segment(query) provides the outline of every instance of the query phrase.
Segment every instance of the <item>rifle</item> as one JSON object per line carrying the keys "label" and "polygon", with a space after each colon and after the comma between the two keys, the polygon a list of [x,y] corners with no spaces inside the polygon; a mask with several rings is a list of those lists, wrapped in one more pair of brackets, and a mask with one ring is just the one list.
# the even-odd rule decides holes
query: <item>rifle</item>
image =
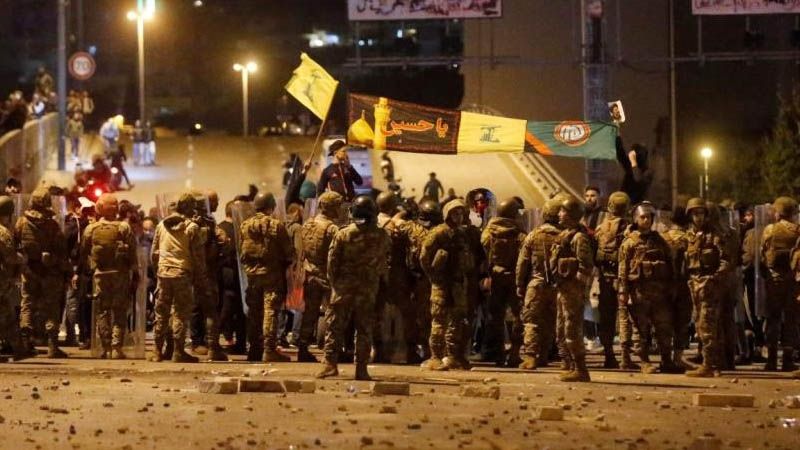
{"label": "rifle", "polygon": [[544,266],[544,275],[545,283],[549,286],[555,286],[554,280],[552,280],[552,276],[551,271],[549,265],[549,256],[547,246],[545,242],[546,241],[542,241],[544,260],[543,264]]}

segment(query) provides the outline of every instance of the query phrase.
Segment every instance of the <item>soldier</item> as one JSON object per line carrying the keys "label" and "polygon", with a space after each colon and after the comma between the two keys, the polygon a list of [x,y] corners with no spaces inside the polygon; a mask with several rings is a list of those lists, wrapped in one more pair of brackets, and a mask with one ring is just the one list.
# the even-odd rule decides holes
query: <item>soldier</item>
{"label": "soldier", "polygon": [[93,299],[96,308],[96,332],[102,346],[101,359],[126,359],[122,349],[127,328],[127,314],[130,303],[130,289],[138,284],[138,260],[136,240],[132,228],[125,222],[116,220],[119,209],[119,203],[114,195],[106,193],[99,198],[95,206],[99,220],[88,225],[84,231],[80,249],[79,272],[84,273],[93,272]]}
{"label": "soldier", "polygon": [[33,320],[34,310],[44,317],[48,344],[47,358],[67,358],[66,354],[58,348],[58,334],[61,320],[61,305],[65,295],[66,283],[71,275],[71,267],[67,257],[66,240],[57,222],[53,219],[54,213],[51,208],[51,198],[47,187],[39,187],[31,194],[30,207],[17,222],[15,229],[16,240],[27,260],[27,270],[23,271],[22,278],[20,322],[23,344],[28,350],[33,348],[30,340],[33,330]]}
{"label": "soldier", "polygon": [[686,228],[688,224],[688,219],[684,207],[676,206],[673,210],[673,215],[669,229],[662,233],[662,236],[670,248],[670,258],[672,262],[672,284],[668,287],[671,299],[669,303],[672,307],[673,333],[673,361],[675,365],[684,369],[688,368],[683,358],[684,351],[689,345],[689,327],[692,317],[692,303],[688,285],[688,276],[686,268],[686,253],[688,245],[688,240]]}
{"label": "soldier", "polygon": [[235,344],[226,350],[232,354],[246,354],[246,321],[242,304],[241,287],[240,283],[238,258],[236,249],[237,243],[235,237],[236,230],[232,219],[233,213],[232,208],[236,201],[229,201],[225,207],[225,219],[218,224],[217,230],[220,248],[220,259],[219,263],[221,280],[220,285],[220,300],[222,307],[220,314],[220,330],[229,342],[235,337]]}
{"label": "soldier", "polygon": [[[607,208],[609,213],[604,219],[595,232],[595,237],[597,241],[596,263],[600,272],[599,281],[599,337],[604,349],[604,368],[620,368],[615,356],[613,347],[618,318],[621,330],[629,325],[629,315],[627,309],[627,301],[620,305],[617,300],[617,279],[618,273],[619,249],[624,239],[624,235],[630,223],[626,216],[631,200],[625,192],[615,192],[610,195]],[[623,369],[632,369],[630,341],[621,334]]]}
{"label": "soldier", "polygon": [[319,212],[313,219],[306,222],[303,226],[301,232],[303,244],[304,292],[305,309],[302,315],[300,332],[297,345],[298,349],[298,362],[317,362],[317,358],[308,351],[308,347],[312,340],[319,319],[321,306],[330,295],[330,284],[327,277],[327,264],[330,245],[338,229],[336,222],[339,218],[343,197],[336,192],[328,191],[320,196],[317,204]]}
{"label": "soldier", "polygon": [[[228,357],[219,344],[220,330],[220,324],[218,308],[219,300],[219,290],[218,277],[220,269],[220,241],[221,237],[218,233],[215,219],[212,214],[216,211],[219,201],[217,193],[209,190],[205,195],[194,190],[195,210],[191,221],[198,226],[203,244],[204,264],[205,266],[203,272],[207,275],[201,279],[195,279],[196,283],[194,286],[195,312],[205,323],[201,322],[195,331],[199,335],[193,337],[195,348],[199,348],[205,334],[207,361],[227,361]],[[194,350],[198,355],[205,352]]]}
{"label": "soldier", "polygon": [[697,369],[685,372],[688,377],[712,377],[718,375],[720,367],[719,356],[720,352],[719,311],[722,292],[730,258],[726,251],[723,238],[716,225],[711,223],[706,202],[699,198],[692,198],[687,202],[686,213],[692,217],[692,226],[687,235],[688,241],[686,256],[687,269],[689,276],[688,284],[691,294],[695,312],[697,332],[703,346],[702,350],[703,362]]}
{"label": "soldier", "polygon": [[248,353],[248,361],[287,362],[291,359],[278,351],[277,323],[278,315],[284,303],[287,291],[286,270],[292,263],[294,256],[294,248],[283,222],[271,216],[276,206],[275,197],[270,193],[258,195],[254,201],[255,215],[241,223],[240,242],[241,255],[240,259],[247,277],[248,285],[246,293],[246,301],[249,308],[248,319],[248,339],[250,346]]}
{"label": "soldier", "polygon": [[327,265],[328,278],[332,289],[331,301],[325,317],[328,327],[326,332],[324,349],[325,357],[322,371],[316,375],[319,379],[338,375],[338,354],[343,345],[345,328],[352,317],[356,331],[355,380],[370,380],[367,367],[371,345],[371,335],[375,311],[375,305],[380,279],[386,277],[390,238],[376,224],[377,208],[372,199],[365,196],[359,196],[354,200],[351,212],[354,223],[338,231],[331,242]]}
{"label": "soldier", "polygon": [[641,368],[642,373],[653,373],[654,369],[649,362],[649,345],[651,329],[655,328],[656,339],[661,356],[660,369],[662,373],[676,373],[680,370],[672,361],[672,338],[673,330],[672,317],[668,302],[669,296],[665,286],[672,278],[672,265],[670,248],[664,239],[652,229],[656,211],[654,206],[648,202],[643,202],[634,209],[634,228],[623,242],[619,250],[619,265],[618,292],[620,304],[627,304],[640,342],[637,346],[642,363]]}
{"label": "soldier", "polygon": [[417,341],[422,347],[422,359],[430,359],[430,348],[428,344],[431,326],[431,309],[430,305],[431,289],[431,282],[421,266],[420,259],[421,250],[428,233],[435,227],[443,222],[442,212],[439,204],[431,199],[425,199],[420,202],[417,221],[407,221],[403,223],[403,229],[408,245],[406,264],[410,271],[412,278],[412,291],[415,322],[417,329]]}
{"label": "soldier", "polygon": [[585,359],[585,349],[583,339],[583,325],[584,293],[593,269],[593,260],[591,239],[583,226],[579,222],[583,215],[583,204],[572,196],[562,201],[559,213],[559,224],[563,228],[551,253],[550,266],[557,288],[557,300],[559,320],[558,327],[559,341],[563,341],[573,366],[571,371],[561,373],[560,380],[567,382],[589,382],[590,378]]}
{"label": "soldier", "polygon": [[740,238],[739,229],[731,226],[729,219],[729,212],[727,208],[709,203],[710,219],[718,224],[727,253],[731,258],[728,266],[727,277],[723,291],[724,292],[720,306],[721,359],[724,370],[735,370],[735,363],[738,344],[738,338],[735,317],[735,309],[737,304],[741,302],[743,285],[740,269],[741,261]]}
{"label": "soldier", "polygon": [[[196,205],[194,195],[190,193],[184,193],[179,198],[175,206],[175,211],[168,216],[156,227],[151,254],[152,265],[157,268],[157,295],[155,309],[155,319],[153,331],[155,348],[149,360],[156,362],[161,362],[166,353],[171,353],[172,362],[197,363],[198,359],[186,353],[184,347],[193,303],[192,287],[200,284],[205,277],[204,243],[202,230],[189,218],[194,215]],[[174,349],[165,352],[163,348],[169,330],[171,332]]]}
{"label": "soldier", "polygon": [[524,241],[517,260],[516,277],[517,295],[524,298],[522,317],[524,332],[522,352],[522,361],[518,368],[525,370],[533,370],[547,365],[549,352],[555,336],[557,290],[553,282],[549,265],[550,251],[556,242],[561,230],[557,227],[560,204],[557,200],[551,199],[545,202],[542,212],[544,223],[529,234]]}
{"label": "soldier", "polygon": [[794,348],[798,343],[798,322],[796,297],[797,291],[795,277],[791,267],[792,250],[800,237],[800,226],[792,221],[797,211],[797,202],[789,197],[779,197],[774,201],[773,206],[776,222],[765,227],[763,233],[761,251],[766,273],[766,304],[765,325],[768,355],[765,371],[777,371],[778,342],[783,346],[783,353],[781,371],[793,371],[797,369],[793,361]]}
{"label": "soldier", "polygon": [[465,356],[469,323],[468,312],[468,277],[473,268],[466,233],[462,225],[467,213],[466,204],[459,198],[446,204],[443,211],[444,223],[437,226],[430,231],[423,244],[420,256],[421,266],[431,281],[432,288],[430,301],[432,322],[429,342],[431,357],[422,363],[422,367],[433,370],[461,369],[468,370],[470,365]]}
{"label": "soldier", "polygon": [[[490,219],[481,236],[481,242],[488,260],[490,277],[489,319],[486,327],[487,341],[495,346],[496,364],[500,366],[518,367],[521,362],[519,353],[522,343],[521,296],[517,295],[515,271],[521,245],[525,237],[518,224],[520,205],[514,198],[501,201],[497,211],[498,217]],[[507,308],[511,310],[512,318],[512,327],[510,333],[511,346],[508,355],[505,355],[504,341],[505,337],[505,321]]]}
{"label": "soldier", "polygon": [[[14,356],[14,360],[18,361],[32,356],[22,342],[20,337],[15,308],[15,304],[18,300],[17,296],[13,293],[24,259],[18,252],[14,237],[10,229],[12,216],[15,210],[15,206],[12,199],[7,196],[0,196],[0,256],[3,262],[0,266],[0,338],[10,345]],[[1,357],[0,362],[4,362]]]}

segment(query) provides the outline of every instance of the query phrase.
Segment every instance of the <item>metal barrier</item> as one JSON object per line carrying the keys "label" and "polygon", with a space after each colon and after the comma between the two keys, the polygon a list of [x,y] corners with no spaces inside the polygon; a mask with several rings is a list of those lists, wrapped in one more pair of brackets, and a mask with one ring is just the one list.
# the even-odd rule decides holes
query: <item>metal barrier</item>
{"label": "metal barrier", "polygon": [[47,164],[58,150],[58,113],[48,113],[40,119],[28,121],[22,129],[9,132],[0,137],[0,174],[4,179],[13,176],[21,181],[24,192],[30,192],[37,186],[47,168]]}

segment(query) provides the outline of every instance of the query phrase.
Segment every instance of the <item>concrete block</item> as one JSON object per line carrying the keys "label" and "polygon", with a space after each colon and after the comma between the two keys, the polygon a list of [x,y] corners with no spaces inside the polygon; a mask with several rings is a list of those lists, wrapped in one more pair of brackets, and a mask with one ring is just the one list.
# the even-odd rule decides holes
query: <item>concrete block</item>
{"label": "concrete block", "polygon": [[499,399],[500,395],[500,390],[499,386],[479,386],[462,386],[460,394],[463,397],[491,398],[495,399]]}
{"label": "concrete block", "polygon": [[410,396],[410,387],[409,383],[401,382],[373,382],[371,386],[371,393],[374,395],[393,395]]}
{"label": "concrete block", "polygon": [[284,385],[278,380],[250,379],[239,379],[239,392],[275,393],[281,393],[285,392]]}
{"label": "concrete block", "polygon": [[303,380],[284,380],[283,383],[286,392],[295,393],[314,393],[316,389],[316,385],[315,381]]}
{"label": "concrete block", "polygon": [[563,408],[555,406],[549,407],[541,407],[534,411],[534,418],[539,420],[552,421],[560,421],[564,419],[564,412]]}
{"label": "concrete block", "polygon": [[693,395],[693,405],[697,406],[718,407],[754,407],[755,398],[753,395],[731,394],[714,394],[702,393]]}
{"label": "concrete block", "polygon": [[238,384],[234,381],[200,381],[198,385],[198,389],[200,393],[213,394],[236,394],[238,391]]}

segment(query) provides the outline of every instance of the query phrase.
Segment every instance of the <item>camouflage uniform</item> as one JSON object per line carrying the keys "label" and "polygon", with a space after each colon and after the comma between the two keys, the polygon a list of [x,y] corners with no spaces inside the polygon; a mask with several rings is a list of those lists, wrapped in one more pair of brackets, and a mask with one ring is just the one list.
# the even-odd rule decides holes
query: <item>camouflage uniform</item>
{"label": "camouflage uniform", "polygon": [[768,354],[767,370],[777,370],[777,355],[779,343],[783,348],[783,370],[794,370],[792,358],[794,348],[798,343],[798,321],[797,284],[791,266],[791,256],[792,250],[800,237],[800,226],[782,217],[778,222],[769,225],[763,230],[762,245],[762,260],[766,270],[766,310],[764,324]]}
{"label": "camouflage uniform", "polygon": [[[688,242],[686,254],[687,269],[689,276],[688,284],[692,298],[695,314],[695,321],[698,335],[702,343],[703,366],[699,370],[687,372],[688,376],[712,376],[720,367],[719,357],[720,353],[720,339],[719,320],[720,306],[730,258],[724,244],[724,238],[713,224],[706,222],[702,228],[692,227],[687,234]],[[693,208],[705,207],[702,201],[694,206],[691,199],[687,207],[687,213]]]}
{"label": "camouflage uniform", "polygon": [[111,357],[112,349],[118,357],[123,358],[122,349],[126,332],[132,282],[131,273],[138,273],[138,260],[136,239],[130,226],[126,222],[109,220],[102,218],[98,221],[90,224],[84,231],[81,246],[81,267],[86,267],[81,273],[93,272],[93,300],[96,306],[96,331],[103,348],[104,356]]}
{"label": "camouflage uniform", "polygon": [[[328,255],[331,243],[339,228],[334,222],[334,218],[326,215],[324,211],[303,225],[301,233],[303,244],[303,266],[305,273],[303,294],[305,307],[301,320],[300,336],[297,343],[299,360],[307,359],[312,361],[316,358],[309,358],[308,347],[312,340],[320,315],[320,309],[325,301],[330,297],[330,286],[327,276]],[[334,193],[325,193],[324,195],[339,195]],[[341,195],[338,200],[341,202]]]}
{"label": "camouflage uniform", "polygon": [[22,252],[27,258],[27,270],[23,271],[20,310],[20,328],[25,340],[32,335],[34,328],[33,318],[36,313],[45,319],[45,329],[49,343],[51,357],[66,357],[56,346],[61,319],[61,308],[66,292],[66,281],[71,274],[71,266],[68,260],[65,237],[58,224],[53,218],[49,195],[46,188],[39,188],[32,194],[31,206],[17,222],[15,229],[15,238]]}
{"label": "camouflage uniform", "polygon": [[[453,368],[469,368],[465,355],[469,329],[468,277],[473,270],[474,259],[470,253],[468,238],[464,227],[443,223],[430,230],[422,246],[420,257],[420,263],[431,282],[431,330],[429,342],[431,358],[424,363],[425,367],[435,369],[448,368],[448,364],[441,366],[443,358],[447,357]],[[466,208],[461,200],[454,200],[445,205],[444,212],[445,219],[454,208]]]}
{"label": "camouflage uniform", "polygon": [[327,274],[332,290],[330,305],[325,314],[327,328],[324,349],[326,363],[336,366],[340,350],[344,345],[344,331],[352,318],[356,332],[355,361],[357,365],[365,370],[369,357],[375,310],[375,305],[380,279],[386,276],[390,240],[385,232],[373,224],[360,225],[352,224],[337,232],[331,243],[327,263]]}
{"label": "camouflage uniform", "polygon": [[[416,355],[417,340],[416,311],[411,299],[412,275],[407,265],[409,247],[407,237],[404,232],[405,220],[398,220],[380,213],[378,217],[378,226],[385,230],[390,239],[389,264],[386,283],[382,284],[377,300],[379,304],[383,302],[394,305],[402,316],[403,328],[403,334],[407,350],[406,358],[418,363]],[[379,305],[377,309],[378,317],[375,323],[382,323],[383,307]],[[376,356],[376,360],[387,359],[389,355],[381,355],[383,359]],[[376,326],[376,333],[380,330]]]}
{"label": "camouflage uniform", "polygon": [[278,315],[285,301],[287,289],[286,280],[286,270],[292,263],[294,256],[294,248],[284,225],[281,221],[262,212],[242,222],[240,236],[241,261],[247,278],[246,302],[249,308],[248,319],[248,340],[250,344],[249,360],[259,360],[261,350],[268,357],[277,355],[277,323]]}
{"label": "camouflage uniform", "polygon": [[[197,361],[184,352],[184,348],[193,302],[192,287],[207,275],[204,272],[205,263],[203,234],[198,226],[186,217],[176,212],[167,217],[156,227],[151,254],[153,266],[157,268],[156,274],[158,282],[155,310],[155,320],[153,329],[155,350],[152,360],[160,361],[162,357],[162,348],[170,327],[175,348],[172,357],[174,361],[190,362]],[[183,200],[193,205],[194,198]],[[190,214],[191,210],[184,213]]]}
{"label": "camouflage uniform", "polygon": [[651,330],[655,328],[656,339],[661,356],[661,371],[673,371],[672,356],[673,322],[666,285],[672,278],[671,250],[665,240],[655,231],[642,232],[634,229],[626,238],[619,249],[619,295],[629,299],[629,311],[640,342],[636,343],[640,359],[646,364],[641,368],[645,372],[649,372],[649,345]]}
{"label": "camouflage uniform", "polygon": [[496,346],[497,365],[506,365],[506,359],[504,346],[506,310],[510,308],[512,317],[512,327],[510,331],[511,345],[508,356],[508,365],[516,367],[520,364],[519,353],[522,343],[521,300],[517,295],[515,271],[521,245],[525,237],[514,220],[504,217],[496,217],[491,219],[481,235],[481,242],[488,261],[491,280],[491,290],[489,304],[489,320],[486,326],[487,340]]}
{"label": "camouflage uniform", "polygon": [[[12,232],[0,223],[0,257],[3,262],[0,266],[0,339],[11,345],[16,359],[23,359],[27,351],[20,340],[19,329],[16,314],[15,307],[19,299],[13,292],[16,286],[23,258],[17,253],[17,249]],[[12,201],[6,197],[7,201]]]}
{"label": "camouflage uniform", "polygon": [[670,298],[669,304],[672,310],[673,330],[673,362],[683,366],[682,355],[683,351],[689,346],[689,325],[692,319],[692,301],[688,286],[688,275],[686,271],[686,253],[688,245],[688,238],[686,230],[680,226],[673,224],[667,231],[663,232],[662,236],[670,249],[670,258],[672,262],[672,283],[668,286]]}
{"label": "camouflage uniform", "polygon": [[430,355],[430,348],[428,344],[431,326],[431,310],[430,306],[431,286],[430,280],[424,272],[420,263],[420,256],[423,244],[431,228],[417,222],[407,221],[403,223],[402,229],[408,243],[408,249],[406,255],[407,259],[406,263],[410,270],[412,278],[411,290],[413,299],[410,304],[414,309],[413,315],[415,319],[413,323],[416,328],[417,342],[422,346],[424,359],[428,359]]}
{"label": "camouflage uniform", "polygon": [[525,238],[517,260],[516,273],[516,284],[518,292],[525,292],[522,320],[524,327],[524,334],[522,350],[522,364],[519,368],[532,369],[546,365],[549,352],[555,337],[555,332],[557,301],[557,291],[552,281],[549,269],[549,258],[552,247],[561,231],[552,223],[545,223],[534,230]]}
{"label": "camouflage uniform", "polygon": [[219,299],[219,281],[221,253],[220,247],[225,238],[218,229],[214,216],[207,215],[203,206],[192,219],[199,229],[204,249],[204,272],[208,275],[201,279],[197,279],[194,286],[195,302],[200,314],[205,320],[205,339],[208,350],[208,360],[224,361],[228,360],[219,343],[220,334]]}

